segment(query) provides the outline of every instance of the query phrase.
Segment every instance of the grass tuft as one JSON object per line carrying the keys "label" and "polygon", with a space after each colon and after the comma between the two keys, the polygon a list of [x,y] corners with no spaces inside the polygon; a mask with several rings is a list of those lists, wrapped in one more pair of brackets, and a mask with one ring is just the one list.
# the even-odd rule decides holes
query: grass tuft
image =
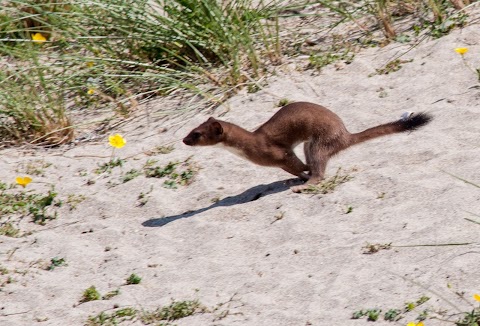
{"label": "grass tuft", "polygon": [[90,326],[112,326],[117,325],[125,321],[129,321],[133,320],[136,316],[138,312],[135,308],[123,308],[115,311],[109,314],[104,312],[102,312],[96,316],[90,317],[85,325]]}
{"label": "grass tuft", "polygon": [[180,319],[204,311],[204,309],[200,303],[196,300],[191,301],[172,301],[170,305],[160,308],[152,312],[144,312],[141,317],[141,321],[145,324],[150,324],[155,323],[161,321],[172,321]]}
{"label": "grass tuft", "polygon": [[342,184],[354,178],[348,174],[341,174],[341,168],[338,168],[336,174],[329,178],[324,180],[317,185],[311,185],[306,189],[302,190],[302,193],[319,194],[326,194],[330,193],[334,191],[338,185]]}
{"label": "grass tuft", "polygon": [[92,301],[99,300],[102,298],[100,294],[95,287],[95,286],[92,285],[92,286],[86,289],[83,293],[82,297],[80,301],[82,303]]}
{"label": "grass tuft", "polygon": [[18,228],[14,227],[12,223],[10,222],[2,222],[0,225],[0,235],[3,235],[9,237],[16,237],[19,235],[20,231]]}

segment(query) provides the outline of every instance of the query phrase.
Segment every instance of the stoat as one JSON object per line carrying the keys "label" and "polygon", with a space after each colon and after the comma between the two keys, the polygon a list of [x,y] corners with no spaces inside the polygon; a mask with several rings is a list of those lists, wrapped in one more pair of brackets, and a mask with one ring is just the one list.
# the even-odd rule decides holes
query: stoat
{"label": "stoat", "polygon": [[[299,192],[309,186],[319,183],[324,177],[327,162],[332,156],[349,147],[381,136],[408,131],[412,131],[432,121],[432,116],[426,113],[421,113],[405,116],[399,120],[370,128],[358,133],[352,133],[348,132],[342,121],[336,114],[324,107],[316,104],[305,102],[297,102],[286,105],[273,115],[268,121],[252,132],[246,130],[234,124],[216,119],[212,117],[191,131],[183,140],[186,145],[197,146],[222,145],[234,153],[258,165],[278,167],[306,181],[303,185],[290,187],[295,192]],[[294,152],[294,148],[300,143],[304,143],[305,163],[300,160]]]}

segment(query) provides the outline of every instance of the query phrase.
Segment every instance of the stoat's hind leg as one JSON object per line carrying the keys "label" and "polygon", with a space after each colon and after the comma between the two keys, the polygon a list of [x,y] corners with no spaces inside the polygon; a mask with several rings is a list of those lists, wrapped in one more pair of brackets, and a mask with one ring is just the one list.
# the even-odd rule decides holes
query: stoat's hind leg
{"label": "stoat's hind leg", "polygon": [[311,185],[316,185],[324,179],[325,172],[328,160],[330,157],[329,150],[320,144],[313,141],[309,141],[311,142],[305,143],[304,149],[307,162],[310,169],[310,177],[306,183],[302,185],[294,186],[290,188],[293,192],[300,192],[306,189]]}

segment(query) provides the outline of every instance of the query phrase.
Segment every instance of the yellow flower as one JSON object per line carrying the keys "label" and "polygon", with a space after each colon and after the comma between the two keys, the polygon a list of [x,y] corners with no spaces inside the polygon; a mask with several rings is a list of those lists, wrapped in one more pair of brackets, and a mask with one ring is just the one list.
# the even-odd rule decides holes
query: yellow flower
{"label": "yellow flower", "polygon": [[88,68],[92,68],[94,66],[94,62],[90,61],[86,62],[86,64]]}
{"label": "yellow flower", "polygon": [[474,294],[473,296],[475,300],[480,302],[480,295],[478,294]]}
{"label": "yellow flower", "polygon": [[468,52],[468,48],[464,47],[459,47],[461,48],[457,48],[453,49],[456,50],[454,51],[463,56],[464,54]]}
{"label": "yellow flower", "polygon": [[93,95],[95,93],[95,89],[91,88],[89,90],[88,88],[87,94],[89,95]]}
{"label": "yellow flower", "polygon": [[417,323],[413,322],[410,322],[406,325],[409,326],[424,326],[424,323],[422,322]]}
{"label": "yellow flower", "polygon": [[117,148],[121,148],[126,144],[126,140],[119,134],[117,134],[109,136],[109,144],[114,147]]}
{"label": "yellow flower", "polygon": [[22,177],[16,177],[16,183],[24,188],[33,180],[30,177],[26,176]]}
{"label": "yellow flower", "polygon": [[33,42],[39,43],[43,43],[46,42],[46,38],[40,33],[36,33],[32,35],[32,38]]}

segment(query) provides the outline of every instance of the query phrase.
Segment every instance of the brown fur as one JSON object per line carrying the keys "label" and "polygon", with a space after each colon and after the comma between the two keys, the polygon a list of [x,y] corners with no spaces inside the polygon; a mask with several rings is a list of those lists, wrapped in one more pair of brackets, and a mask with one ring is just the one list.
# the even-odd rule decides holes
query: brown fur
{"label": "brown fur", "polygon": [[[307,181],[304,185],[292,187],[293,191],[298,192],[312,184],[316,184],[323,179],[328,160],[337,153],[353,145],[382,136],[416,129],[430,121],[432,117],[424,113],[416,114],[408,118],[370,128],[362,132],[353,134],[348,132],[342,121],[336,114],[322,106],[306,102],[298,102],[284,106],[265,123],[252,133],[234,124],[210,118],[188,134],[183,141],[186,145],[193,146],[224,145],[228,149],[258,165],[278,167]],[[303,142],[306,162],[305,164],[294,154],[294,147]]]}

